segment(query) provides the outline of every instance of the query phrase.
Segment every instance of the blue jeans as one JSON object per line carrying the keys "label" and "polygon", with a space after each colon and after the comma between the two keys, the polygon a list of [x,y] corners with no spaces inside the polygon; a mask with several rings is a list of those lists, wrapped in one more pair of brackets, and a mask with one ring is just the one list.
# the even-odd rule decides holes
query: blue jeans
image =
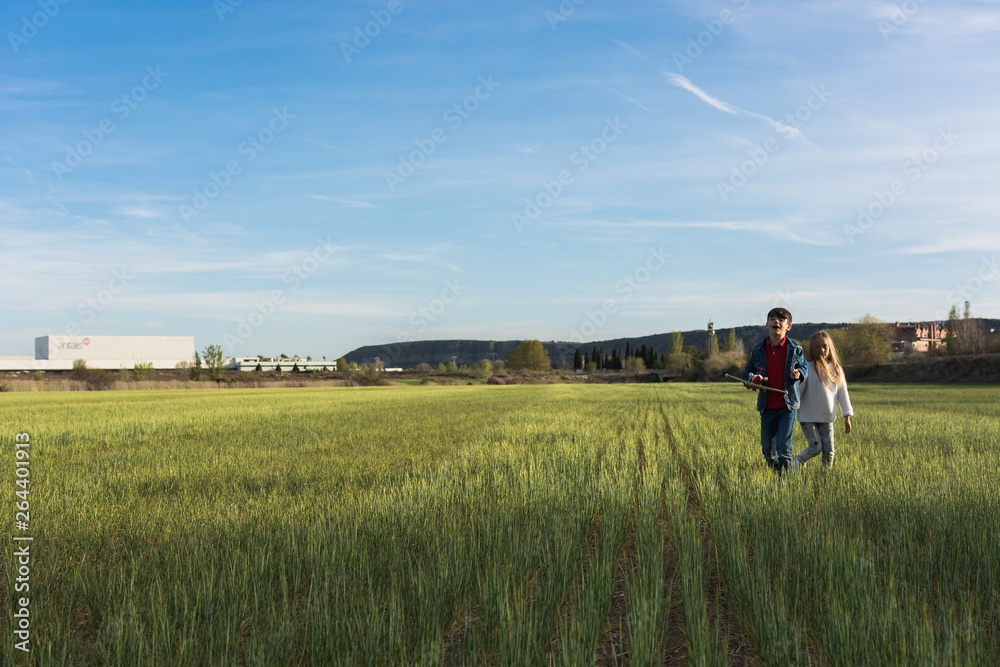
{"label": "blue jeans", "polygon": [[761,411],[761,442],[762,452],[769,466],[780,474],[791,465],[792,457],[792,444],[797,411],[784,408],[774,408]]}

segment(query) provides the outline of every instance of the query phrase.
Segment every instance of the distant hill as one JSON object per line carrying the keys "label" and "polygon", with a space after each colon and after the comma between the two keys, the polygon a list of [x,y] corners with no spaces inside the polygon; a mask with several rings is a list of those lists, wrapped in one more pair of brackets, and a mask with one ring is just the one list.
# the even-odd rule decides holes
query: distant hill
{"label": "distant hill", "polygon": [[[506,359],[508,353],[520,344],[522,340],[493,341],[471,340],[428,340],[360,347],[343,356],[348,362],[371,363],[378,357],[389,367],[412,368],[423,362],[433,365],[450,362],[454,356],[457,364],[472,364],[483,359]],[[583,343],[551,341],[543,343],[553,361],[572,363],[576,348],[589,352],[593,348],[603,349],[606,355],[616,348],[624,352],[627,341],[633,348],[651,345],[658,355],[664,353],[669,345],[671,332],[652,335],[613,339]],[[843,328],[847,323],[794,323],[789,336],[794,340],[805,341],[814,333],[822,329]],[[762,339],[765,335],[764,326],[744,326],[735,328],[737,337],[743,340],[747,350]],[[708,337],[707,330],[683,331],[684,346],[691,345],[705,350]],[[721,329],[716,332],[721,344],[728,335],[729,329]]]}

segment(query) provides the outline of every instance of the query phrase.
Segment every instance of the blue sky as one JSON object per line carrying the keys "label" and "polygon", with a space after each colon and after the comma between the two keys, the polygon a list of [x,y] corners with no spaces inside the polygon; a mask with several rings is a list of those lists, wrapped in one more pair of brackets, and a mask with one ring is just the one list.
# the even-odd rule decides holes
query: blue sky
{"label": "blue sky", "polygon": [[188,0],[126,4],[89,0],[15,0],[0,10],[0,270],[4,307],[0,354],[32,354],[34,336],[63,333],[195,336],[198,349],[217,342],[231,354],[339,356],[361,345],[445,338],[593,340],[701,328],[711,319],[718,328],[758,323],[773,304],[788,307],[797,321],[848,321],[869,312],[889,321],[934,319],[968,299],[979,317],[1000,317],[1000,192],[995,175],[1000,146],[1000,1],[973,2],[598,2],[284,2]]}

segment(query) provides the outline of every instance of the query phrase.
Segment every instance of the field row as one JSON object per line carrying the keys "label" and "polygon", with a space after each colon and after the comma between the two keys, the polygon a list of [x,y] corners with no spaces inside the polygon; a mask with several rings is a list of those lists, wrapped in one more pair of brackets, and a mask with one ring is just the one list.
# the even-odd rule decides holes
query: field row
{"label": "field row", "polygon": [[[732,385],[534,387],[404,388],[7,395],[1,430],[5,469],[13,468],[13,433],[28,430],[33,439],[32,508],[37,561],[32,570],[34,664],[465,664],[858,663],[965,664],[983,661],[1000,650],[1000,498],[995,471],[1000,460],[998,391],[993,388],[855,388],[856,433],[839,437],[836,469],[807,469],[778,483],[760,457],[752,395]],[[12,622],[14,570],[7,548],[3,553],[2,623]],[[9,642],[0,649],[5,665],[19,659]],[[10,508],[14,489],[7,483],[1,494]]]}

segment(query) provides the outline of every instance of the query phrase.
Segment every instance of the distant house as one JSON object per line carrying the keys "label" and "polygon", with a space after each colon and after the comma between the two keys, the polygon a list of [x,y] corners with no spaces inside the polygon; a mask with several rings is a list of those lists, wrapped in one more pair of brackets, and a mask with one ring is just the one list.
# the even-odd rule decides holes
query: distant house
{"label": "distant house", "polygon": [[894,353],[903,353],[907,351],[928,352],[945,346],[946,327],[938,323],[904,323],[896,322],[893,332],[893,338],[890,342]]}

